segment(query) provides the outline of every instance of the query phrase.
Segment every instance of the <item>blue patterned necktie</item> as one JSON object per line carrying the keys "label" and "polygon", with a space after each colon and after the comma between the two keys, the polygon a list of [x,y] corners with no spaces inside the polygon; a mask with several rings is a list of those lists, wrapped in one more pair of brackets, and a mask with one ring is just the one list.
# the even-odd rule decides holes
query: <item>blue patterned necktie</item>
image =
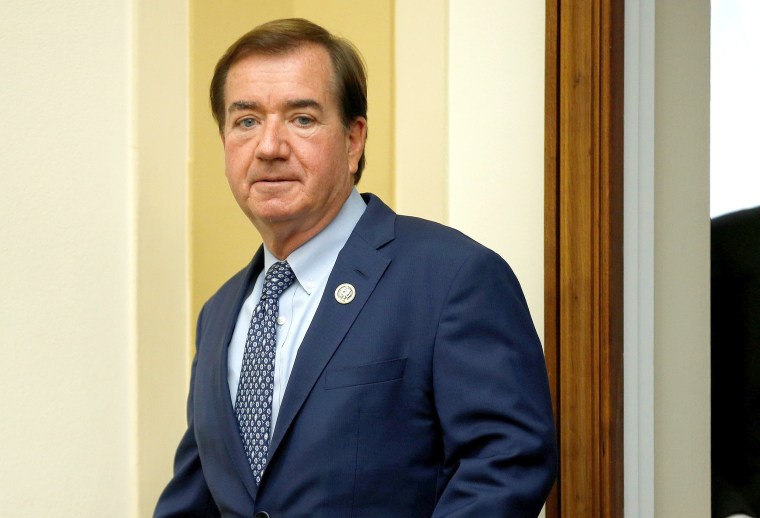
{"label": "blue patterned necktie", "polygon": [[261,298],[253,313],[246,342],[235,406],[240,432],[252,471],[258,485],[266,465],[272,422],[272,407],[275,357],[276,351],[276,322],[279,310],[279,296],[295,281],[295,275],[287,262],[276,262],[269,269],[266,274]]}

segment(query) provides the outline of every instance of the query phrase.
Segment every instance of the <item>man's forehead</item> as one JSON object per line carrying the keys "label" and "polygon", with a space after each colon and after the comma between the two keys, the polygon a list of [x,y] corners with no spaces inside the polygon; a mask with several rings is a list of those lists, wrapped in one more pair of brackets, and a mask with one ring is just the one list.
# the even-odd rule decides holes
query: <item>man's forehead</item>
{"label": "man's forehead", "polygon": [[[249,52],[239,57],[231,66],[228,72],[225,83],[225,94],[229,94],[229,88],[232,83],[245,82],[251,80],[255,81],[260,77],[282,76],[278,79],[286,79],[290,76],[297,80],[294,84],[301,82],[313,93],[305,98],[299,95],[286,100],[291,104],[308,104],[315,93],[324,93],[333,98],[336,91],[332,62],[328,52],[324,47],[314,44],[305,44],[279,53]],[[228,109],[233,109],[232,104],[242,100],[238,99],[227,98]],[[315,73],[314,68],[323,70],[325,74]],[[320,76],[324,77],[324,82],[319,81]],[[288,93],[282,92],[286,97]]]}
{"label": "man's forehead", "polygon": [[308,43],[279,52],[248,51],[237,57],[230,67],[227,76],[227,80],[231,74],[242,73],[247,69],[254,68],[268,68],[272,70],[292,70],[295,74],[298,69],[306,67],[322,68],[332,80],[333,72],[333,62],[326,48],[320,45]]}

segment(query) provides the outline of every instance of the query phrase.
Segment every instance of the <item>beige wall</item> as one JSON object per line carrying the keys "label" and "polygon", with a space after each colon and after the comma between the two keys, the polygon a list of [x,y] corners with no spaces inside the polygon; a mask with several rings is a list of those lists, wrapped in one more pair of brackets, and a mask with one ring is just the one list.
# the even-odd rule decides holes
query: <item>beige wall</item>
{"label": "beige wall", "polygon": [[135,291],[131,128],[131,2],[126,0],[74,1],[61,2],[0,2],[0,111],[3,122],[0,126],[0,324],[0,416],[0,513],[5,517],[56,516],[133,516],[135,451],[133,295]]}
{"label": "beige wall", "polygon": [[395,125],[394,129],[396,210],[400,213],[417,216],[444,223],[448,222],[449,203],[448,184],[449,179],[448,154],[448,3],[437,0],[420,0],[412,2],[395,1],[395,84]]}
{"label": "beige wall", "polygon": [[464,2],[451,0],[449,8],[448,122],[449,190],[449,224],[497,251],[508,261],[520,280],[539,334],[543,337],[544,171],[544,46],[545,2],[482,0]]}
{"label": "beige wall", "polygon": [[543,215],[544,3],[490,0],[437,2],[438,1],[396,2],[396,170],[397,211],[440,221],[459,229],[498,252],[509,262],[521,281],[539,334],[543,335]]}
{"label": "beige wall", "polygon": [[188,183],[187,179],[188,91],[188,14],[185,0],[141,0],[135,4],[133,38],[134,95],[132,109],[135,124],[134,139],[136,278],[137,444],[137,492],[138,516],[150,516],[160,491],[171,475],[173,452],[186,425],[185,410],[191,353],[188,344],[190,333],[188,274]]}
{"label": "beige wall", "polygon": [[710,517],[710,366],[709,259],[709,26],[710,6],[708,1],[673,0],[656,4],[655,37],[655,136],[654,327],[654,394],[655,514],[662,517],[675,516]]}

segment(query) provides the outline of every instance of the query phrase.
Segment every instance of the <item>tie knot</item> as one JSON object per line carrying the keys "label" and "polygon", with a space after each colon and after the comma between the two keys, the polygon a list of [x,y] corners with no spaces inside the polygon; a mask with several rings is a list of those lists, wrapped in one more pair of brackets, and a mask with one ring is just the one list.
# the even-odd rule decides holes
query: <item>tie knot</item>
{"label": "tie knot", "polygon": [[267,299],[276,299],[295,281],[295,275],[290,266],[286,261],[281,261],[273,264],[268,270],[265,277],[262,295],[262,300]]}

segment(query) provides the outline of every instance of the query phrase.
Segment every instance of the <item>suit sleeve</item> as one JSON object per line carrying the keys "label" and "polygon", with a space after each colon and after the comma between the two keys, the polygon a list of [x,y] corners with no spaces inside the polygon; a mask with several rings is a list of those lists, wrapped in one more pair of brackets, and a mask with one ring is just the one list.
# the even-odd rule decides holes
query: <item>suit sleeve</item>
{"label": "suit sleeve", "polygon": [[446,470],[452,473],[433,514],[434,518],[482,516],[537,517],[556,477],[557,455],[555,434],[543,352],[518,282],[508,265],[494,252],[482,251],[474,254],[463,264],[452,283],[439,322],[433,361],[434,396],[443,436]]}
{"label": "suit sleeve", "polygon": [[[207,485],[204,475],[195,438],[193,411],[193,397],[197,358],[197,351],[193,363],[187,407],[187,418],[188,426],[180,442],[175,455],[173,476],[159,498],[154,514],[154,518],[166,518],[177,517],[190,518],[194,517],[201,518],[220,516]],[[198,320],[196,337],[200,337],[203,317],[202,310]]]}

